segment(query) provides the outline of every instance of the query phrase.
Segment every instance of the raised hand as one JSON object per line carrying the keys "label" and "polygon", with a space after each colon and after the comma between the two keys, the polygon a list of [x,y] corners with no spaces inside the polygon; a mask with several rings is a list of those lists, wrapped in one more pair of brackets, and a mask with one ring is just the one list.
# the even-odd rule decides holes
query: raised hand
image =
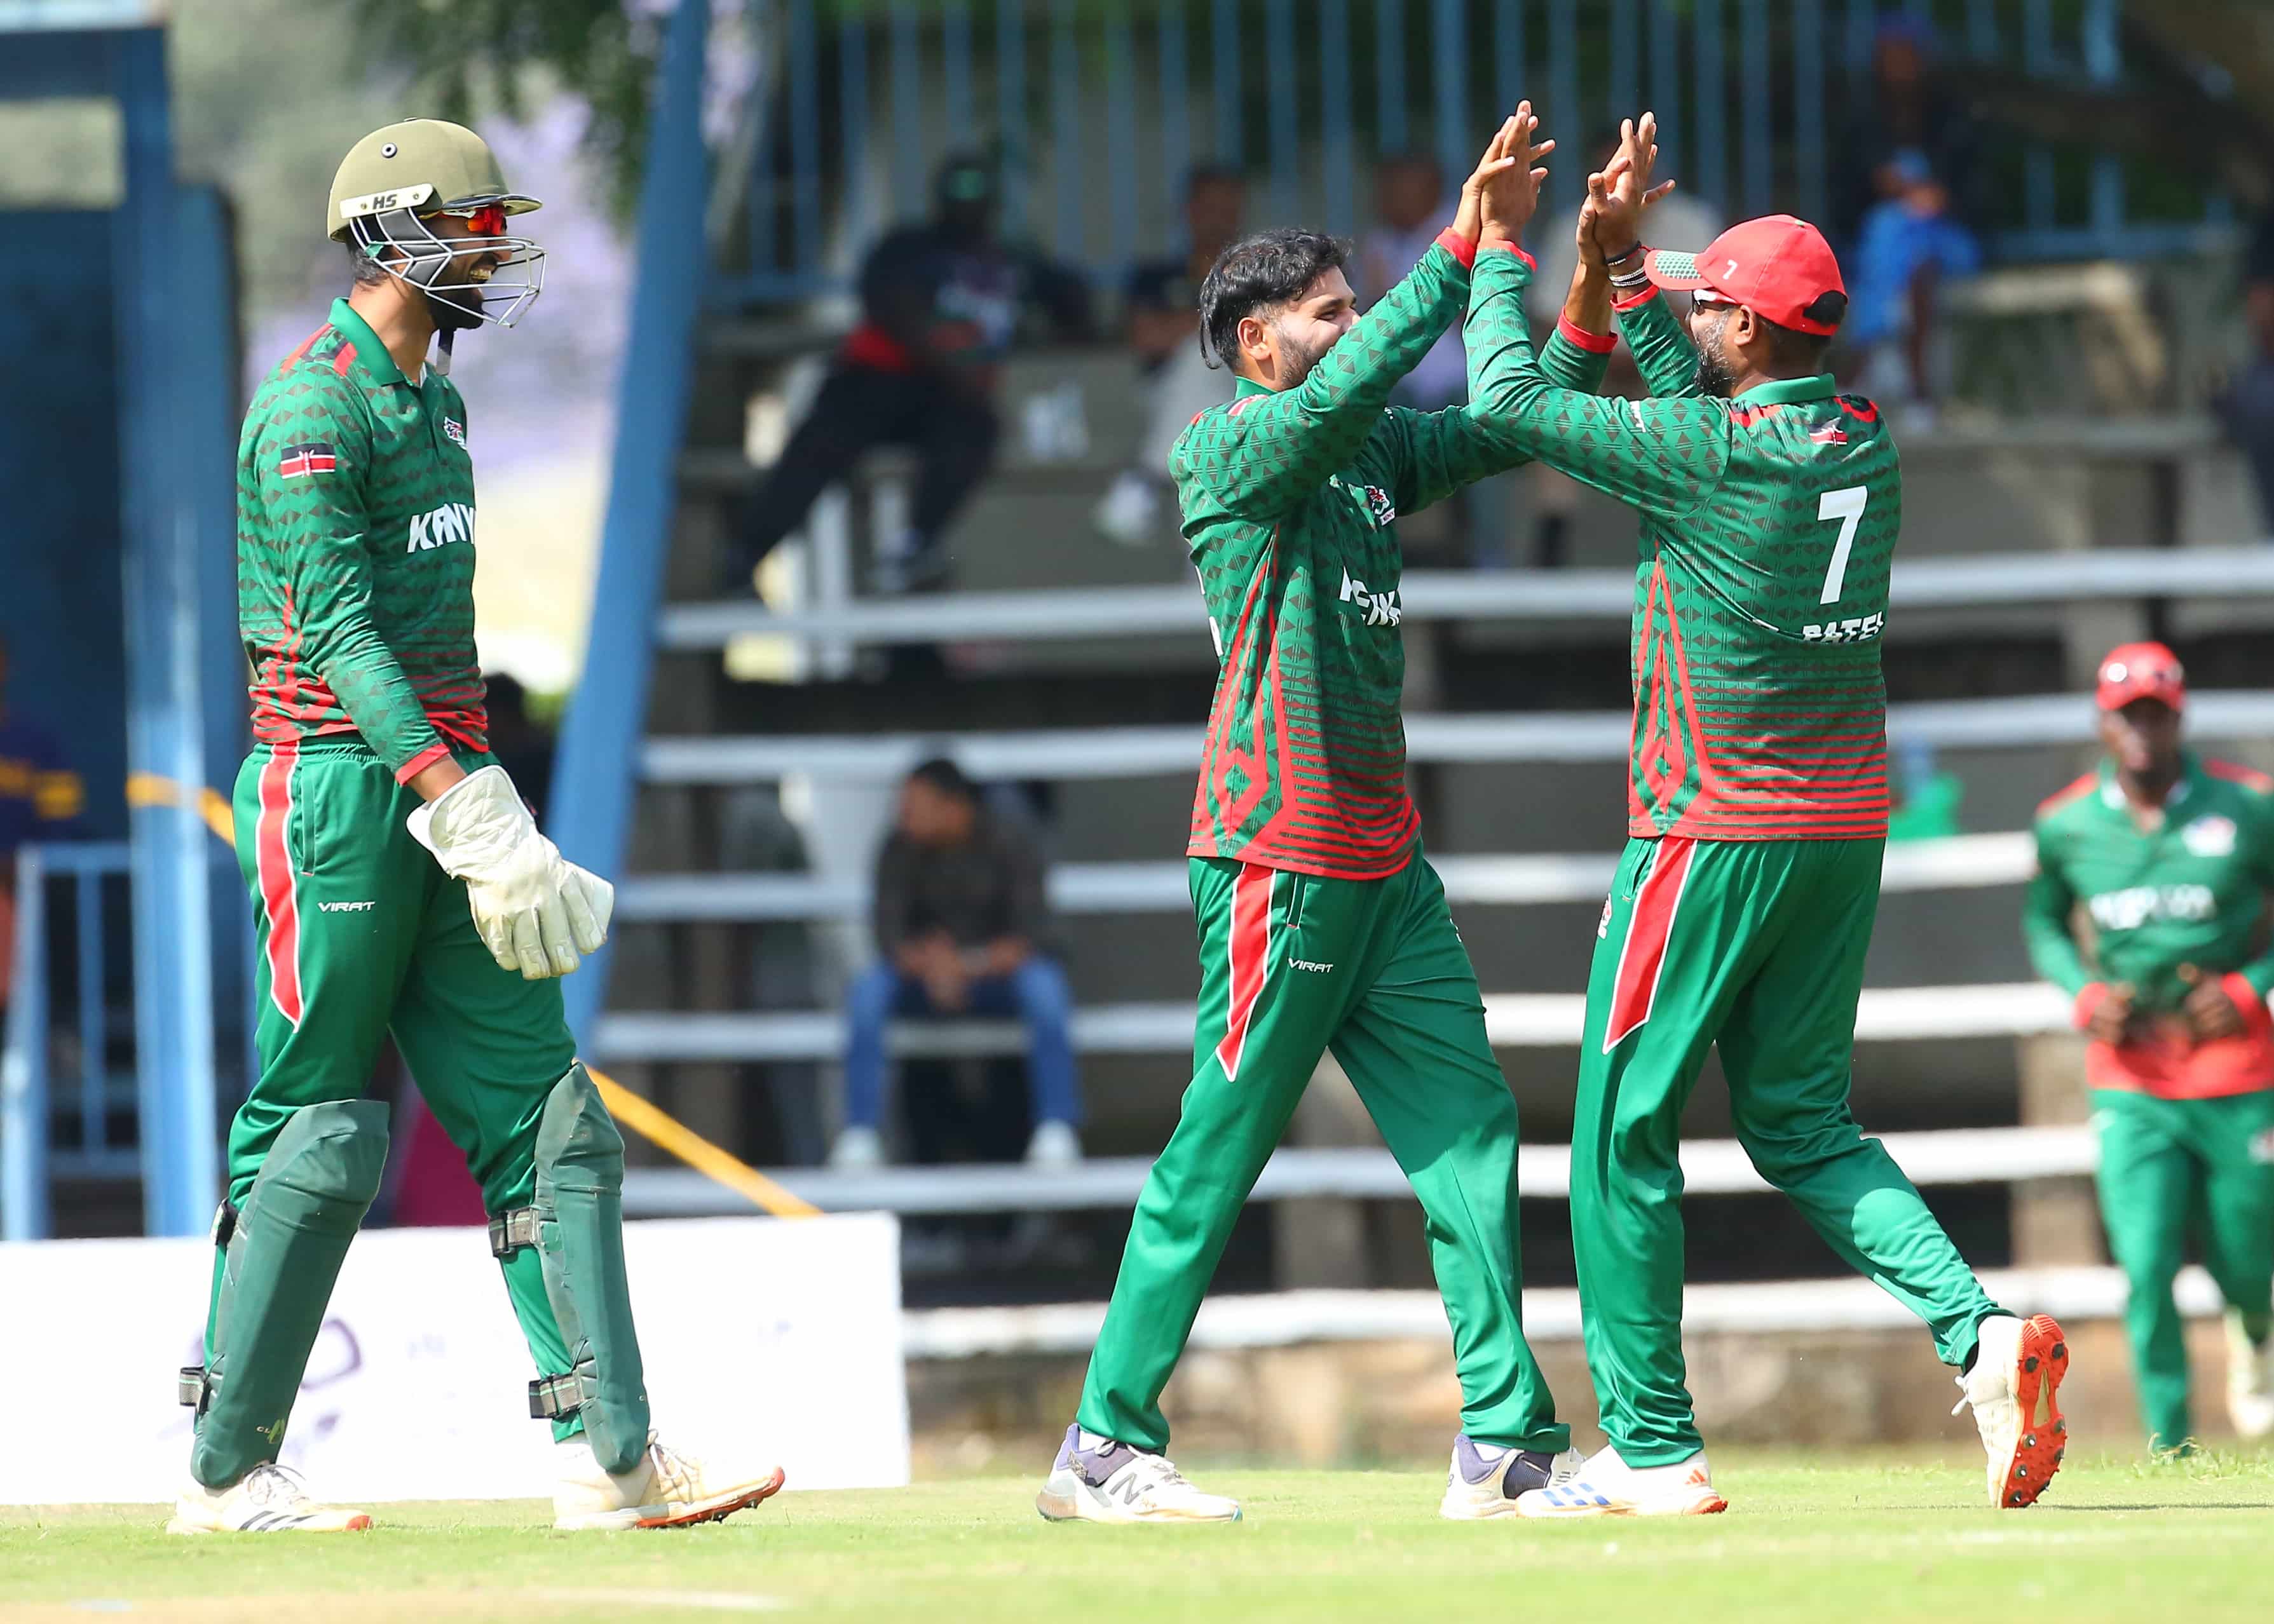
{"label": "raised hand", "polygon": [[1620,150],[1604,170],[1588,177],[1588,200],[1582,212],[1578,245],[1583,257],[1593,259],[1624,256],[1642,241],[1643,218],[1648,207],[1675,188],[1672,179],[1653,187],[1651,179],[1658,154],[1654,113],[1645,112],[1639,120],[1622,121]]}
{"label": "raised hand", "polygon": [[1511,115],[1495,132],[1472,173],[1462,185],[1453,231],[1472,243],[1479,240],[1482,222],[1484,192],[1494,177],[1514,166],[1515,159],[1510,155],[1509,144],[1515,132],[1517,118]]}
{"label": "raised hand", "polygon": [[1539,123],[1528,101],[1525,101],[1503,126],[1495,143],[1504,162],[1495,165],[1488,176],[1481,171],[1481,237],[1487,240],[1519,242],[1523,229],[1536,210],[1540,186],[1548,171],[1536,163],[1555,148],[1555,141],[1536,139]]}

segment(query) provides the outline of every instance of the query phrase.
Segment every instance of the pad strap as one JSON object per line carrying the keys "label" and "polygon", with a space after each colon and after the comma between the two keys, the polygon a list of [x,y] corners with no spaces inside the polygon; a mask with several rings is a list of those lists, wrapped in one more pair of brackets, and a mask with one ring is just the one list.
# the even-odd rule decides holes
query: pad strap
{"label": "pad strap", "polygon": [[539,1221],[537,1207],[526,1207],[495,1215],[488,1221],[488,1234],[493,1256],[502,1259],[520,1250],[538,1245]]}
{"label": "pad strap", "polygon": [[531,1418],[555,1420],[572,1415],[598,1395],[599,1386],[596,1376],[588,1370],[531,1381],[529,1385],[529,1405]]}
{"label": "pad strap", "polygon": [[177,1376],[177,1400],[182,1406],[191,1408],[200,1416],[205,1414],[217,1385],[210,1380],[205,1365],[180,1367]]}

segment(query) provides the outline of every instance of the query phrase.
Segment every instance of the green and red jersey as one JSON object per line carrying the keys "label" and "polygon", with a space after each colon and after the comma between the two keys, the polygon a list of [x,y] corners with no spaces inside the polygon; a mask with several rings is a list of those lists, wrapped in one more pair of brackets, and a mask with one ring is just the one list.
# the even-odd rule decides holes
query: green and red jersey
{"label": "green and red jersey", "polygon": [[473,600],[475,497],[463,402],[447,376],[430,367],[418,385],[408,380],[362,319],[343,299],[333,304],[329,321],[277,365],[255,395],[243,427],[238,458],[238,575],[240,630],[254,674],[251,692],[254,737],[270,744],[323,734],[358,733],[402,780],[445,756],[451,744],[486,748],[485,690],[475,650]]}
{"label": "green and red jersey", "polygon": [[[1696,350],[1659,296],[1627,302],[1619,318],[1652,399],[1609,401],[1561,387],[1536,363],[1522,322],[1487,320],[1495,306],[1520,307],[1529,267],[1511,255],[1480,262],[1470,320],[1472,374],[1494,380],[1490,399],[1479,401],[1522,451],[1633,506],[1641,515],[1630,657],[1635,709],[1630,783],[1630,833],[1718,839],[1864,838],[1885,836],[1889,808],[1880,649],[1902,501],[1899,460],[1886,425],[1870,401],[1840,394],[1829,376],[1771,382],[1728,400],[1705,395],[1695,377]],[[1503,346],[1501,354],[1476,354],[1480,328]]]}
{"label": "green and red jersey", "polygon": [[[2087,1059],[2090,1084],[2173,1097],[2207,1097],[2274,1086],[2274,1022],[2263,1003],[2274,979],[2265,927],[2268,899],[2274,891],[2274,778],[2189,753],[2159,815],[2142,823],[2127,802],[2111,763],[2075,781],[2041,807],[2035,823],[2037,868],[2023,904],[2023,934],[2037,971],[2072,996],[2081,1026],[2112,985],[2131,988],[2135,1035],[2122,1045],[2092,1044]],[[2180,972],[2187,965],[2221,981],[2247,1019],[2244,1036],[2199,1043],[2180,1012],[2190,989]]]}
{"label": "green and red jersey", "polygon": [[[1397,873],[1410,861],[1419,822],[1405,784],[1399,553],[1393,522],[1525,459],[1470,406],[1427,414],[1387,405],[1390,392],[1469,304],[1473,244],[1448,231],[1415,267],[1320,359],[1299,387],[1276,393],[1243,378],[1231,402],[1198,415],[1173,447],[1169,462],[1221,660],[1186,853],[1337,878],[1374,879]],[[1576,387],[1600,385],[1609,343],[1562,331],[1549,344],[1546,362]],[[1521,306],[1499,306],[1469,314],[1471,356],[1500,349],[1495,328],[1525,323]]]}

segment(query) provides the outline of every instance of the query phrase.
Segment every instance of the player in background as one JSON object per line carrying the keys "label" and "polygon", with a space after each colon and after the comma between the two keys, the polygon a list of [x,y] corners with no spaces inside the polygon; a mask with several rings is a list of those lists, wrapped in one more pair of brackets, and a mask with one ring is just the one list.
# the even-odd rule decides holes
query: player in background
{"label": "player in background", "polygon": [[2127,1324],[2151,1449],[2185,1449],[2191,1440],[2185,1333],[2172,1290],[2192,1228],[2227,1305],[2229,1414],[2239,1434],[2253,1440],[2274,1433],[2274,1025],[2265,1003],[2274,970],[2262,926],[2274,883],[2274,778],[2199,756],[2182,744],[2185,688],[2180,664],[2165,646],[2147,642],[2115,648],[2100,666],[2097,691],[2105,759],[2041,807],[2035,823],[2038,869],[2027,891],[2022,928],[2035,968],[2074,998],[2076,1025],[2089,1034],[2085,1079],[2100,1143],[2099,1200],[2112,1249],[2128,1282]]}
{"label": "player in background", "polygon": [[726,1476],[654,1441],[625,1277],[621,1227],[622,1140],[575,1053],[557,981],[604,942],[614,893],[606,883],[561,860],[486,747],[484,695],[474,643],[474,495],[465,406],[444,372],[451,338],[486,321],[509,326],[541,289],[541,250],[509,223],[539,204],[508,189],[490,148],[470,129],[415,119],[374,131],[347,154],[332,185],[325,229],[352,257],[353,289],[257,391],[240,438],[238,549],[241,630],[252,667],[254,746],[235,786],[238,860],[256,909],[259,1076],[230,1128],[204,1365],[182,1372],[183,1401],[196,1410],[190,1477],[169,1529],[179,1533],[350,1530],[370,1526],[365,1513],[317,1505],[277,1460],[298,1386],[343,1259],[378,1186],[388,1142],[387,1107],[358,1097],[390,1030],[429,1107],[468,1159],[490,1214],[489,1237],[540,1379],[531,1384],[531,1413],[553,1421],[558,1528],[660,1526],[725,1515],[779,1489],[778,1468]]}
{"label": "player in background", "polygon": [[[1147,1178],[1076,1417],[1037,1502],[1045,1517],[1118,1522],[1232,1521],[1237,1503],[1198,1491],[1163,1457],[1170,1430],[1158,1403],[1237,1215],[1325,1051],[1336,1055],[1420,1199],[1465,1400],[1442,1514],[1460,1519],[1508,1515],[1524,1488],[1558,1480],[1577,1463],[1522,1329],[1517,1190],[1517,1111],[1487,1037],[1478,983],[1434,871],[1422,856],[1404,774],[1397,518],[1516,462],[1467,407],[1430,414],[1387,407],[1392,388],[1468,305],[1472,262],[1516,256],[1512,225],[1485,215],[1485,184],[1497,173],[1514,177],[1502,209],[1529,214],[1540,178],[1529,103],[1502,127],[1463,190],[1456,218],[1412,273],[1359,320],[1339,242],[1306,230],[1271,231],[1232,244],[1209,271],[1200,300],[1206,339],[1235,374],[1234,398],[1194,417],[1170,460],[1221,659],[1187,850],[1202,969],[1193,1075],[1176,1131]],[[1608,344],[1573,344],[1571,320],[1550,342],[1546,365],[1578,387],[1600,383]],[[1489,324],[1523,326],[1521,308],[1505,304],[1468,327],[1473,355],[1505,348]],[[1608,328],[1608,284],[1591,290],[1593,329]]]}
{"label": "player in background", "polygon": [[[1902,495],[1895,449],[1876,407],[1838,393],[1822,359],[1846,306],[1838,266],[1817,229],[1787,215],[1742,222],[1698,257],[1645,251],[1641,219],[1655,156],[1653,118],[1623,129],[1620,174],[1589,180],[1593,254],[1580,276],[1609,278],[1630,346],[1653,399],[1606,400],[1557,386],[1534,361],[1525,324],[1495,313],[1521,304],[1530,268],[1513,253],[1480,259],[1468,325],[1480,413],[1527,454],[1630,504],[1641,515],[1632,643],[1635,701],[1628,846],[1604,914],[1590,978],[1573,1135],[1571,1213],[1587,1354],[1608,1442],[1576,1481],[1525,1493],[1525,1515],[1679,1514],[1721,1510],[1684,1380],[1679,1117],[1709,1049],[1718,1043],[1737,1136],[1762,1176],[1788,1195],[1832,1247],[1926,1321],[1981,1425],[1994,1506],[2031,1504],[2060,1459],[2065,1431],[2053,1401],[2068,1350],[2050,1318],[2022,1321],[1992,1304],[1899,1166],[1857,1127],[1848,1104],[1855,1018],[1878,898],[1888,806],[1880,643]],[[1659,289],[1692,292],[1687,334],[1668,311]]]}

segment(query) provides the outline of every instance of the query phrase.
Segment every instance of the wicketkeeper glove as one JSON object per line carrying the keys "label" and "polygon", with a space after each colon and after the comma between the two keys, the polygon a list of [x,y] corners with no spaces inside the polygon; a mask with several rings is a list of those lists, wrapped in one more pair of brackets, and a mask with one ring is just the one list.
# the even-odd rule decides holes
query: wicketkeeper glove
{"label": "wicketkeeper glove", "polygon": [[408,829],[449,875],[466,881],[471,913],[480,935],[501,966],[532,980],[569,974],[606,942],[614,891],[611,883],[562,859],[552,842],[541,835],[503,767],[493,764],[481,768],[409,815]]}

